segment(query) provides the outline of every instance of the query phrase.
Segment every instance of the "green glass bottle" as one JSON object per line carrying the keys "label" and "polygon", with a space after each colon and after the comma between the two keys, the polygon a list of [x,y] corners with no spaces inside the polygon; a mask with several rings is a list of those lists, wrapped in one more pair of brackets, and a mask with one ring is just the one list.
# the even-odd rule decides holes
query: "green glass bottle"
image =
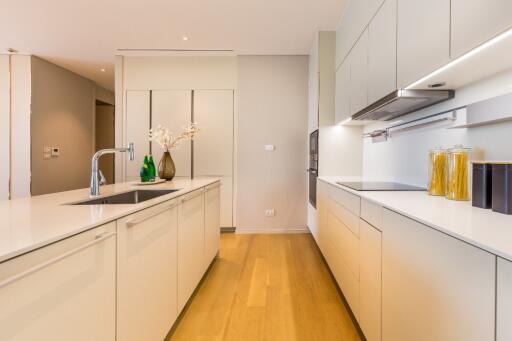
{"label": "green glass bottle", "polygon": [[148,164],[150,181],[155,181],[156,175],[156,170],[153,158],[153,157],[150,153],[148,160]]}
{"label": "green glass bottle", "polygon": [[147,155],[144,157],[144,161],[140,171],[140,174],[141,182],[146,182],[150,181],[150,174],[149,167],[149,163]]}

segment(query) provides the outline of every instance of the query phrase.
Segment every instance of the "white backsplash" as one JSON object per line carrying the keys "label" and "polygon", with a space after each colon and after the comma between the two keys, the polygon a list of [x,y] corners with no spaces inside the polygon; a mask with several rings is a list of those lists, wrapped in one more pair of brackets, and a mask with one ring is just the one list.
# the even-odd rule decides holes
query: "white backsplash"
{"label": "white backsplash", "polygon": [[[410,184],[425,186],[427,182],[428,164],[428,150],[437,146],[448,148],[457,144],[462,144],[473,148],[478,158],[512,160],[512,122],[469,129],[446,129],[453,124],[445,122],[413,130],[394,134],[387,142],[372,143],[371,139],[365,139],[363,143],[363,178],[391,181],[397,181]],[[451,100],[423,110],[404,118],[407,120],[452,109],[493,97],[512,92],[512,70],[457,90],[455,98]],[[365,127],[365,132],[389,126],[391,122],[378,122]]]}

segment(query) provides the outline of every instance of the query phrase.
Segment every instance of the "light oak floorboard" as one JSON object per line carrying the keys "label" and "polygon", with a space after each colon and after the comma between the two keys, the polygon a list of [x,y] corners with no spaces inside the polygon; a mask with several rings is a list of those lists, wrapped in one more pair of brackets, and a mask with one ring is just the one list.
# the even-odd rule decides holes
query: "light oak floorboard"
{"label": "light oak floorboard", "polygon": [[174,331],[170,339],[174,341],[187,340],[281,340],[285,341],[300,340],[361,340],[337,291],[333,281],[310,234],[222,234],[220,253]]}

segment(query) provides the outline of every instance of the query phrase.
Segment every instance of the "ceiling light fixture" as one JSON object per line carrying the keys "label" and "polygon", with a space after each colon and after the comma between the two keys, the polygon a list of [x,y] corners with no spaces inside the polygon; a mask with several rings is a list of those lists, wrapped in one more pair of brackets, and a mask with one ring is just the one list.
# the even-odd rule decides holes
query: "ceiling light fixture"
{"label": "ceiling light fixture", "polygon": [[187,36],[183,36],[182,39],[184,41],[188,41],[189,38]]}
{"label": "ceiling light fixture", "polygon": [[511,30],[506,31],[481,45],[466,53],[457,58],[445,65],[406,87],[407,90],[414,87],[435,76],[440,74],[450,68],[462,62],[484,50],[490,47],[503,40],[512,36],[512,28]]}
{"label": "ceiling light fixture", "polygon": [[106,72],[106,69],[105,68],[101,68],[100,71],[102,72]]}
{"label": "ceiling light fixture", "polygon": [[5,50],[9,53],[18,53],[18,50],[17,50],[13,48],[8,48]]}

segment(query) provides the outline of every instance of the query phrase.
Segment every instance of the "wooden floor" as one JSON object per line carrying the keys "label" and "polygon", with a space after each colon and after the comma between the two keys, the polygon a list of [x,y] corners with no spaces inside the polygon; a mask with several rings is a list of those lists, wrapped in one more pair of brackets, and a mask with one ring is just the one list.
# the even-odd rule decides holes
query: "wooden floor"
{"label": "wooden floor", "polygon": [[303,340],[361,340],[339,295],[311,235],[306,234],[267,235],[222,233],[220,256],[215,262],[170,338],[174,341],[181,340],[276,340],[280,341]]}

